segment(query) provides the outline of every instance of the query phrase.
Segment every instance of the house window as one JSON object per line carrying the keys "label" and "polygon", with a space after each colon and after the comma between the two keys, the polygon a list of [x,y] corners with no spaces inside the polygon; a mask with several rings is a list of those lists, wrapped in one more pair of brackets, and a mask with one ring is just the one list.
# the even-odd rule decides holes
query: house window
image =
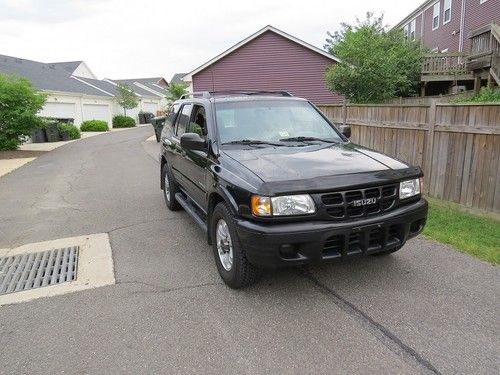
{"label": "house window", "polygon": [[403,30],[404,30],[404,36],[406,40],[408,40],[409,34],[409,27],[410,25],[409,24],[405,26]]}
{"label": "house window", "polygon": [[443,22],[443,24],[450,22],[451,18],[451,10],[452,0],[444,0]]}
{"label": "house window", "polygon": [[438,2],[434,4],[433,9],[432,29],[433,30],[437,29],[439,26],[440,7],[440,2]]}
{"label": "house window", "polygon": [[416,28],[416,21],[414,18],[409,25],[409,40],[414,41],[416,38],[415,30]]}

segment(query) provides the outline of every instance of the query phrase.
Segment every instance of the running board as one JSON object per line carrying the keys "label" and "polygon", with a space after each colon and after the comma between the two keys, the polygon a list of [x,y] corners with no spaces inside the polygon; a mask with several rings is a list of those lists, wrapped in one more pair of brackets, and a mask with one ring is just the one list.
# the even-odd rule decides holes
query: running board
{"label": "running board", "polygon": [[206,234],[207,232],[207,226],[206,222],[200,214],[199,214],[197,209],[180,193],[176,193],[175,196],[176,201],[180,204],[183,208],[195,221]]}

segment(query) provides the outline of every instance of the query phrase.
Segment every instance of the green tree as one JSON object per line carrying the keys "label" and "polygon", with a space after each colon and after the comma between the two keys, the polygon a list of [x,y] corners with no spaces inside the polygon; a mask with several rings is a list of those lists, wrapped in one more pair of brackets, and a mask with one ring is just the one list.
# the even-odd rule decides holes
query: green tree
{"label": "green tree", "polygon": [[172,103],[181,98],[181,96],[187,93],[187,89],[188,85],[186,82],[181,82],[176,84],[174,83],[170,84],[167,89],[168,93],[166,97],[167,100],[170,106]]}
{"label": "green tree", "polygon": [[139,102],[137,95],[129,88],[127,84],[118,84],[118,88],[117,88],[119,93],[117,98],[119,105],[123,108],[124,112],[124,115],[126,115],[126,110],[128,109],[132,109],[137,107]]}
{"label": "green tree", "polygon": [[0,74],[0,150],[15,150],[23,142],[23,138],[32,134],[35,129],[42,126],[42,119],[36,115],[42,108],[46,100],[46,95],[40,92],[34,88],[29,80],[22,78]]}
{"label": "green tree", "polygon": [[342,62],[332,66],[327,70],[326,77],[327,84],[330,90],[343,94],[347,99],[355,103],[372,103],[381,102],[387,99],[400,96],[412,96],[417,92],[424,52],[418,41],[408,41],[401,30],[397,29],[388,30],[383,24],[383,15],[377,18],[371,13],[367,13],[366,19],[361,22],[358,18],[355,26],[343,23],[341,30],[332,34],[328,32],[325,47],[329,52],[339,58]]}

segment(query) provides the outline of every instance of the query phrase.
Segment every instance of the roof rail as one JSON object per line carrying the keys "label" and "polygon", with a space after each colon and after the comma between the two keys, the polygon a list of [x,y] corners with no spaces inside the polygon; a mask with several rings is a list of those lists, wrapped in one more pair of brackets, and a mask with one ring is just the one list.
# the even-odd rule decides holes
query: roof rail
{"label": "roof rail", "polygon": [[199,91],[201,92],[196,92],[183,94],[180,98],[181,99],[185,99],[188,97],[193,96],[200,96],[204,98],[210,98],[212,94],[207,91]]}
{"label": "roof rail", "polygon": [[251,96],[252,95],[269,95],[267,94],[276,95],[280,95],[286,97],[290,97],[294,96],[290,93],[286,91],[280,90],[276,91],[268,90],[222,90],[220,91],[212,91],[208,93],[212,95],[212,96],[219,95],[229,95],[234,94],[247,95]]}
{"label": "roof rail", "polygon": [[189,97],[193,97],[198,96],[206,99],[211,98],[217,95],[246,95],[250,96],[255,95],[280,95],[284,97],[293,97],[293,95],[286,91],[278,91],[256,90],[222,90],[220,91],[203,91],[183,94],[180,98],[181,100]]}

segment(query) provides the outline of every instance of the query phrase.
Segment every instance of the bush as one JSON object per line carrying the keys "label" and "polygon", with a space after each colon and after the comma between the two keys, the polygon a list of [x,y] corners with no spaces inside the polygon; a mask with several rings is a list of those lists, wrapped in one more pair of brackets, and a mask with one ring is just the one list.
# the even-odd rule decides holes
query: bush
{"label": "bush", "polygon": [[471,97],[467,97],[463,94],[459,95],[459,96],[450,102],[454,103],[489,103],[500,102],[500,90],[486,87],[483,87],[478,94]]}
{"label": "bush", "polygon": [[109,130],[107,122],[102,120],[88,120],[81,123],[80,129],[81,131],[98,132],[102,132],[107,131]]}
{"label": "bush", "polygon": [[42,108],[46,99],[46,95],[38,91],[34,88],[29,80],[22,78],[0,74],[0,150],[14,150],[36,129],[42,126],[42,119],[36,115]]}
{"label": "bush", "polygon": [[73,125],[72,124],[64,123],[59,123],[58,125],[58,129],[61,137],[63,133],[67,133],[68,134],[70,139],[78,139],[81,137],[81,133],[79,129]]}
{"label": "bush", "polygon": [[126,128],[133,127],[136,125],[135,121],[132,117],[121,115],[117,115],[115,116],[114,116],[112,121],[113,127],[118,128]]}

